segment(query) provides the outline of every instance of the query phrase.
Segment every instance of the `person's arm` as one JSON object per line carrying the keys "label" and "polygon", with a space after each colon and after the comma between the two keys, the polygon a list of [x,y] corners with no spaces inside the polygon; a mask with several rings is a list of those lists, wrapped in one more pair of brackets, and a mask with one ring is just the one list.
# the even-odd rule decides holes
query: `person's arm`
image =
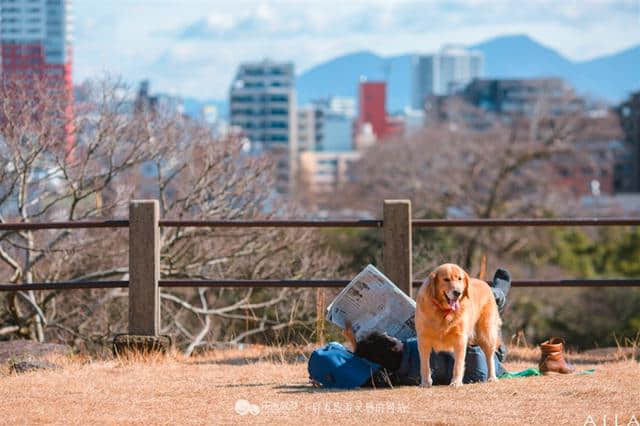
{"label": "person's arm", "polygon": [[352,326],[350,321],[346,321],[345,324],[345,328],[342,333],[351,351],[354,352],[356,349],[356,341],[355,336],[353,332]]}

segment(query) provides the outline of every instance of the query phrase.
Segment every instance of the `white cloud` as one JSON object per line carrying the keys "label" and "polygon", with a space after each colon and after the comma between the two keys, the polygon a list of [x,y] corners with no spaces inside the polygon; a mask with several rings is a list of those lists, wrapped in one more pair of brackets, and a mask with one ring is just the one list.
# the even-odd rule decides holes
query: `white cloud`
{"label": "white cloud", "polygon": [[267,57],[294,61],[299,72],[319,62],[351,51],[367,49],[386,55],[418,51],[434,51],[447,42],[471,44],[502,34],[525,33],[575,60],[585,59],[618,50],[640,43],[640,6],[636,0],[566,0],[562,2],[547,0],[516,2],[504,0],[460,0],[446,1],[392,0],[279,0],[265,1],[235,0],[230,2],[221,0],[110,0],[106,2],[91,0],[74,0],[76,30],[74,59],[76,80],[94,76],[104,71],[120,74],[132,81],[150,77],[154,88],[165,90],[172,88],[186,95],[202,97],[226,97],[231,78],[239,62]]}
{"label": "white cloud", "polygon": [[228,31],[234,28],[236,24],[235,18],[232,14],[226,13],[212,13],[207,16],[206,21],[209,27],[215,30],[222,32]]}

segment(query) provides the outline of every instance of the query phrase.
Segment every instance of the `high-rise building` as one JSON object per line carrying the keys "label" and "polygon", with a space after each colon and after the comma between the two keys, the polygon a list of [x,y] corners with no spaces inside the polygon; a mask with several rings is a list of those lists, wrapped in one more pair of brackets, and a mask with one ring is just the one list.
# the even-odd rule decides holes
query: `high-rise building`
{"label": "high-rise building", "polygon": [[359,86],[359,101],[358,122],[359,126],[365,123],[370,123],[374,133],[378,139],[384,138],[386,131],[387,124],[386,105],[386,83],[378,81],[372,82],[366,81],[362,81]]}
{"label": "high-rise building", "polygon": [[518,115],[531,116],[536,114],[551,115],[561,115],[585,110],[585,100],[576,95],[572,87],[560,78],[539,78],[537,79],[475,79],[467,86],[462,94],[465,100],[474,105],[487,111],[503,115]]}
{"label": "high-rise building", "polygon": [[260,62],[241,64],[233,81],[230,91],[230,117],[231,125],[240,129],[249,140],[252,152],[268,152],[276,158],[277,168],[277,189],[281,192],[291,192],[295,181],[297,158],[297,117],[294,67],[292,63],[282,63],[265,60]]}
{"label": "high-rise building", "polygon": [[353,117],[336,112],[325,110],[323,114],[323,123],[322,127],[323,141],[321,151],[340,152],[345,152],[353,150],[352,136],[353,130]]}
{"label": "high-rise building", "polygon": [[484,58],[481,52],[473,50],[469,50],[459,46],[448,45],[443,47],[438,53],[429,55],[417,55],[412,58],[412,84],[411,91],[412,105],[413,109],[423,110],[426,97],[454,94],[462,89],[472,80],[483,76]]}
{"label": "high-rise building", "polygon": [[345,116],[349,118],[353,118],[356,113],[356,106],[355,99],[351,97],[330,96],[326,98],[314,101],[314,105],[315,105],[327,112],[333,114],[337,114]]}
{"label": "high-rise building", "polygon": [[629,98],[619,105],[616,109],[624,135],[624,143],[629,154],[616,165],[614,186],[616,191],[623,192],[640,192],[640,91],[630,94]]}
{"label": "high-rise building", "polygon": [[353,150],[352,138],[353,128],[353,120],[355,113],[355,102],[353,98],[331,97],[313,101],[310,105],[298,107],[298,152],[314,151],[319,152],[344,152]]}
{"label": "high-rise building", "polygon": [[73,92],[72,85],[72,33],[71,0],[0,0],[0,70],[4,81],[13,80],[28,82],[36,79],[47,86],[51,93],[62,94],[67,101],[64,113],[66,125],[65,129],[68,146],[72,144],[72,129],[71,125]]}
{"label": "high-rise building", "polygon": [[149,80],[144,80],[140,82],[139,88],[134,103],[134,112],[139,113],[162,113],[164,114],[169,113],[179,115],[184,115],[185,111],[184,101],[181,97],[164,94],[156,94],[152,95],[150,89],[150,84]]}
{"label": "high-rise building", "polygon": [[[391,117],[387,115],[386,108],[386,82],[374,82],[362,81],[359,86],[359,105],[358,116],[355,127],[354,141],[360,140],[361,133],[370,127],[376,140],[383,140],[391,136],[403,133],[404,129],[403,123],[396,117]],[[355,142],[355,145],[362,145]]]}
{"label": "high-rise building", "polygon": [[322,150],[323,134],[322,130],[323,124],[323,110],[313,105],[307,105],[302,107],[298,108],[298,135],[298,151],[301,152]]}

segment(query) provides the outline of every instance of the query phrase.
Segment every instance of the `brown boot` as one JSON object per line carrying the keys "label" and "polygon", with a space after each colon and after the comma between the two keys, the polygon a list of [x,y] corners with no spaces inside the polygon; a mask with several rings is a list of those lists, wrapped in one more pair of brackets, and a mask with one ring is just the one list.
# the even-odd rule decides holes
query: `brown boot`
{"label": "brown boot", "polygon": [[567,363],[564,358],[563,353],[564,340],[560,338],[554,337],[540,344],[541,354],[541,358],[539,364],[539,369],[541,373],[546,374],[551,373],[570,374],[575,372],[575,367],[571,364]]}

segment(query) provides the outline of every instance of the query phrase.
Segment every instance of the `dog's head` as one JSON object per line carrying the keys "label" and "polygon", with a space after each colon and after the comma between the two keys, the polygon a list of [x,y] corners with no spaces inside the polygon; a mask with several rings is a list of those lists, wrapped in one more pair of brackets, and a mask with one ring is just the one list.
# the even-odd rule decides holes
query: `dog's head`
{"label": "dog's head", "polygon": [[428,276],[428,290],[433,300],[439,305],[455,311],[460,307],[460,300],[464,297],[469,297],[469,276],[460,266],[448,263],[439,266]]}

